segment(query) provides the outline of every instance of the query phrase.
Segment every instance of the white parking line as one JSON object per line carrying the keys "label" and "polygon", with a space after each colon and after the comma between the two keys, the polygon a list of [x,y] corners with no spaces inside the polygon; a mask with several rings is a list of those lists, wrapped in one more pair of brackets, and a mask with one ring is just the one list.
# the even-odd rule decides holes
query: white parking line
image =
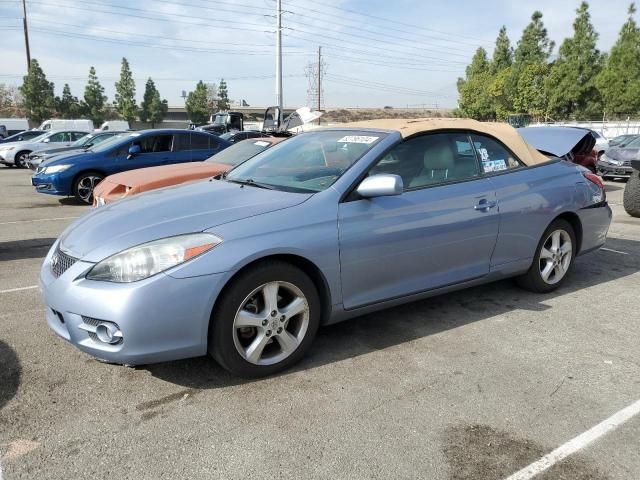
{"label": "white parking line", "polygon": [[608,248],[602,247],[601,250],[616,253],[626,255],[630,254],[629,253],[616,250]]}
{"label": "white parking line", "polygon": [[0,225],[9,225],[13,224],[30,223],[40,222],[51,221],[62,220],[75,219],[79,217],[75,216],[73,217],[57,217],[44,219],[24,220],[6,222],[0,223]]}
{"label": "white parking line", "polygon": [[3,290],[0,290],[0,294],[7,293],[15,292],[20,291],[33,289],[37,289],[38,287],[38,285],[33,285],[31,286],[21,287]]}
{"label": "white parking line", "polygon": [[640,412],[640,399],[632,404],[614,414],[594,427],[569,441],[543,457],[539,460],[533,463],[510,476],[506,480],[528,480],[548,469],[565,458],[582,449],[601,437],[612,431],[629,420]]}

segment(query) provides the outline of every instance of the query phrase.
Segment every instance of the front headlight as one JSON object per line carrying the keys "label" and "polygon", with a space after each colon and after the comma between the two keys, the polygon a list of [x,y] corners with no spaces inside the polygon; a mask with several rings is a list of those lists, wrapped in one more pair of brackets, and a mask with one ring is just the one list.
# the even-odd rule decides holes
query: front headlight
{"label": "front headlight", "polygon": [[222,239],[212,234],[206,233],[197,233],[193,234],[181,235],[150,242],[136,246],[107,258],[94,266],[87,275],[86,279],[121,283],[128,283],[138,281],[147,278],[176,266],[208,251],[221,243]]}
{"label": "front headlight", "polygon": [[42,171],[43,174],[50,174],[62,172],[68,169],[72,165],[56,165],[54,166],[44,167]]}

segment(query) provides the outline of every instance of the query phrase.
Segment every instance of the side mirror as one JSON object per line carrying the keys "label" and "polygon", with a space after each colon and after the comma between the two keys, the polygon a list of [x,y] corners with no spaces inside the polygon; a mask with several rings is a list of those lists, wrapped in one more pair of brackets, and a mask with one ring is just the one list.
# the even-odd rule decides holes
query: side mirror
{"label": "side mirror", "polygon": [[43,143],[48,143],[50,142],[50,138],[47,138],[43,140]]}
{"label": "side mirror", "polygon": [[394,196],[402,194],[404,188],[402,179],[400,176],[391,174],[378,174],[366,178],[361,182],[356,191],[362,198],[369,198],[387,196]]}
{"label": "side mirror", "polygon": [[140,145],[134,144],[135,145],[131,145],[128,150],[128,154],[127,159],[129,159],[141,153],[141,149]]}

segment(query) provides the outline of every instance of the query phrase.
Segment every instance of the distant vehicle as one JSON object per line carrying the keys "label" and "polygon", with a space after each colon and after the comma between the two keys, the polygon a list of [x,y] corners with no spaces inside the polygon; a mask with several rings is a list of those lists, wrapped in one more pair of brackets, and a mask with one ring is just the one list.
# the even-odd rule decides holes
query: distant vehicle
{"label": "distant vehicle", "polygon": [[287,137],[265,137],[240,141],[216,154],[202,162],[194,162],[187,164],[179,164],[145,168],[119,173],[106,178],[94,189],[94,206],[100,206],[120,199],[160,188],[213,177],[221,174],[285,139]]}
{"label": "distant vehicle", "polygon": [[244,115],[239,112],[219,112],[212,116],[211,123],[197,127],[196,130],[199,130],[218,135],[232,131],[244,131]]}
{"label": "distant vehicle", "polygon": [[19,132],[12,135],[6,138],[0,140],[0,144],[1,144],[26,141],[32,139],[41,135],[47,132],[41,130],[26,130],[28,131]]}
{"label": "distant vehicle", "polygon": [[268,136],[268,134],[257,130],[248,130],[246,131],[234,131],[225,133],[220,135],[220,139],[221,138],[230,142],[231,143],[235,143],[243,140],[264,137]]}
{"label": "distant vehicle", "polygon": [[94,131],[94,126],[92,121],[87,119],[51,119],[44,121],[38,129],[47,131],[54,130],[60,131],[61,130],[68,130],[83,131],[87,133]]}
{"label": "distant vehicle", "polygon": [[101,131],[126,131],[130,130],[130,126],[128,122],[123,120],[109,120],[111,121],[106,121],[96,130]]}
{"label": "distant vehicle", "polygon": [[640,160],[635,159],[630,161],[632,169],[623,194],[623,206],[626,212],[633,217],[640,218]]}
{"label": "distant vehicle", "polygon": [[0,125],[2,125],[6,128],[6,132],[7,136],[11,136],[24,131],[29,130],[29,121],[25,118],[0,118]]}
{"label": "distant vehicle", "polygon": [[187,130],[159,129],[134,132],[117,135],[101,143],[90,151],[58,156],[42,163],[32,177],[32,184],[39,193],[64,196],[74,196],[79,202],[92,204],[94,187],[107,176],[128,170],[170,164],[202,161],[219,151],[229,146],[228,142],[206,133]]}
{"label": "distant vehicle", "polygon": [[[299,134],[233,168],[222,180],[183,185],[135,196],[92,211],[75,220],[53,244],[42,265],[39,279],[47,324],[58,336],[89,355],[111,362],[130,365],[155,363],[209,354],[233,375],[262,378],[295,365],[310,349],[319,327],[382,309],[514,276],[521,287],[540,294],[554,291],[572,278],[570,273],[577,257],[604,246],[612,215],[601,179],[580,166],[541,155],[508,125],[453,119],[423,120],[367,121]],[[506,287],[501,284],[485,295],[503,300]]]}
{"label": "distant vehicle", "polygon": [[640,135],[636,134],[623,134],[625,135],[620,135],[614,138],[609,140],[609,147],[623,147],[640,136]]}
{"label": "distant vehicle", "polygon": [[19,168],[26,168],[28,156],[33,152],[42,150],[56,146],[71,146],[74,142],[87,134],[85,131],[66,131],[51,131],[26,141],[4,144],[0,145],[0,163],[11,166],[15,166]]}
{"label": "distant vehicle", "polygon": [[27,166],[34,171],[43,162],[64,153],[67,154],[73,151],[82,152],[80,151],[85,151],[114,136],[126,132],[112,131],[107,131],[103,132],[96,132],[85,135],[69,146],[50,148],[30,154],[27,159]]}
{"label": "distant vehicle", "polygon": [[525,127],[517,129],[518,133],[531,145],[544,154],[549,156],[562,158],[587,168],[593,173],[596,173],[597,152],[595,148],[596,140],[593,130],[575,127],[540,126],[542,127]]}
{"label": "distant vehicle", "polygon": [[595,147],[597,154],[598,159],[608,150],[609,146],[609,142],[604,135],[600,132],[592,129],[588,129],[594,136],[596,143]]}
{"label": "distant vehicle", "polygon": [[9,135],[8,131],[5,125],[0,125],[0,140],[7,138]]}
{"label": "distant vehicle", "polygon": [[623,146],[611,147],[602,155],[597,163],[597,168],[598,172],[604,179],[623,178],[629,178],[633,171],[631,164],[632,160],[640,160],[640,136]]}

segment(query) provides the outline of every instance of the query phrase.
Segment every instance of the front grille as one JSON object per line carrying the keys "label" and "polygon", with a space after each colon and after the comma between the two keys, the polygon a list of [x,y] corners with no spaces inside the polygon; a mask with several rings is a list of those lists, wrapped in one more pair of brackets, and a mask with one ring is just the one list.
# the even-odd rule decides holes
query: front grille
{"label": "front grille", "polygon": [[51,262],[51,268],[53,273],[55,277],[59,277],[75,263],[77,259],[66,254],[57,248],[52,257]]}
{"label": "front grille", "polygon": [[630,167],[631,165],[631,160],[627,160],[623,161],[623,162],[622,166],[626,167]]}
{"label": "front grille", "polygon": [[[100,321],[91,317],[81,316],[83,323],[90,326],[95,328],[99,325]],[[91,340],[95,342],[100,342],[95,332],[87,331],[87,333]]]}

